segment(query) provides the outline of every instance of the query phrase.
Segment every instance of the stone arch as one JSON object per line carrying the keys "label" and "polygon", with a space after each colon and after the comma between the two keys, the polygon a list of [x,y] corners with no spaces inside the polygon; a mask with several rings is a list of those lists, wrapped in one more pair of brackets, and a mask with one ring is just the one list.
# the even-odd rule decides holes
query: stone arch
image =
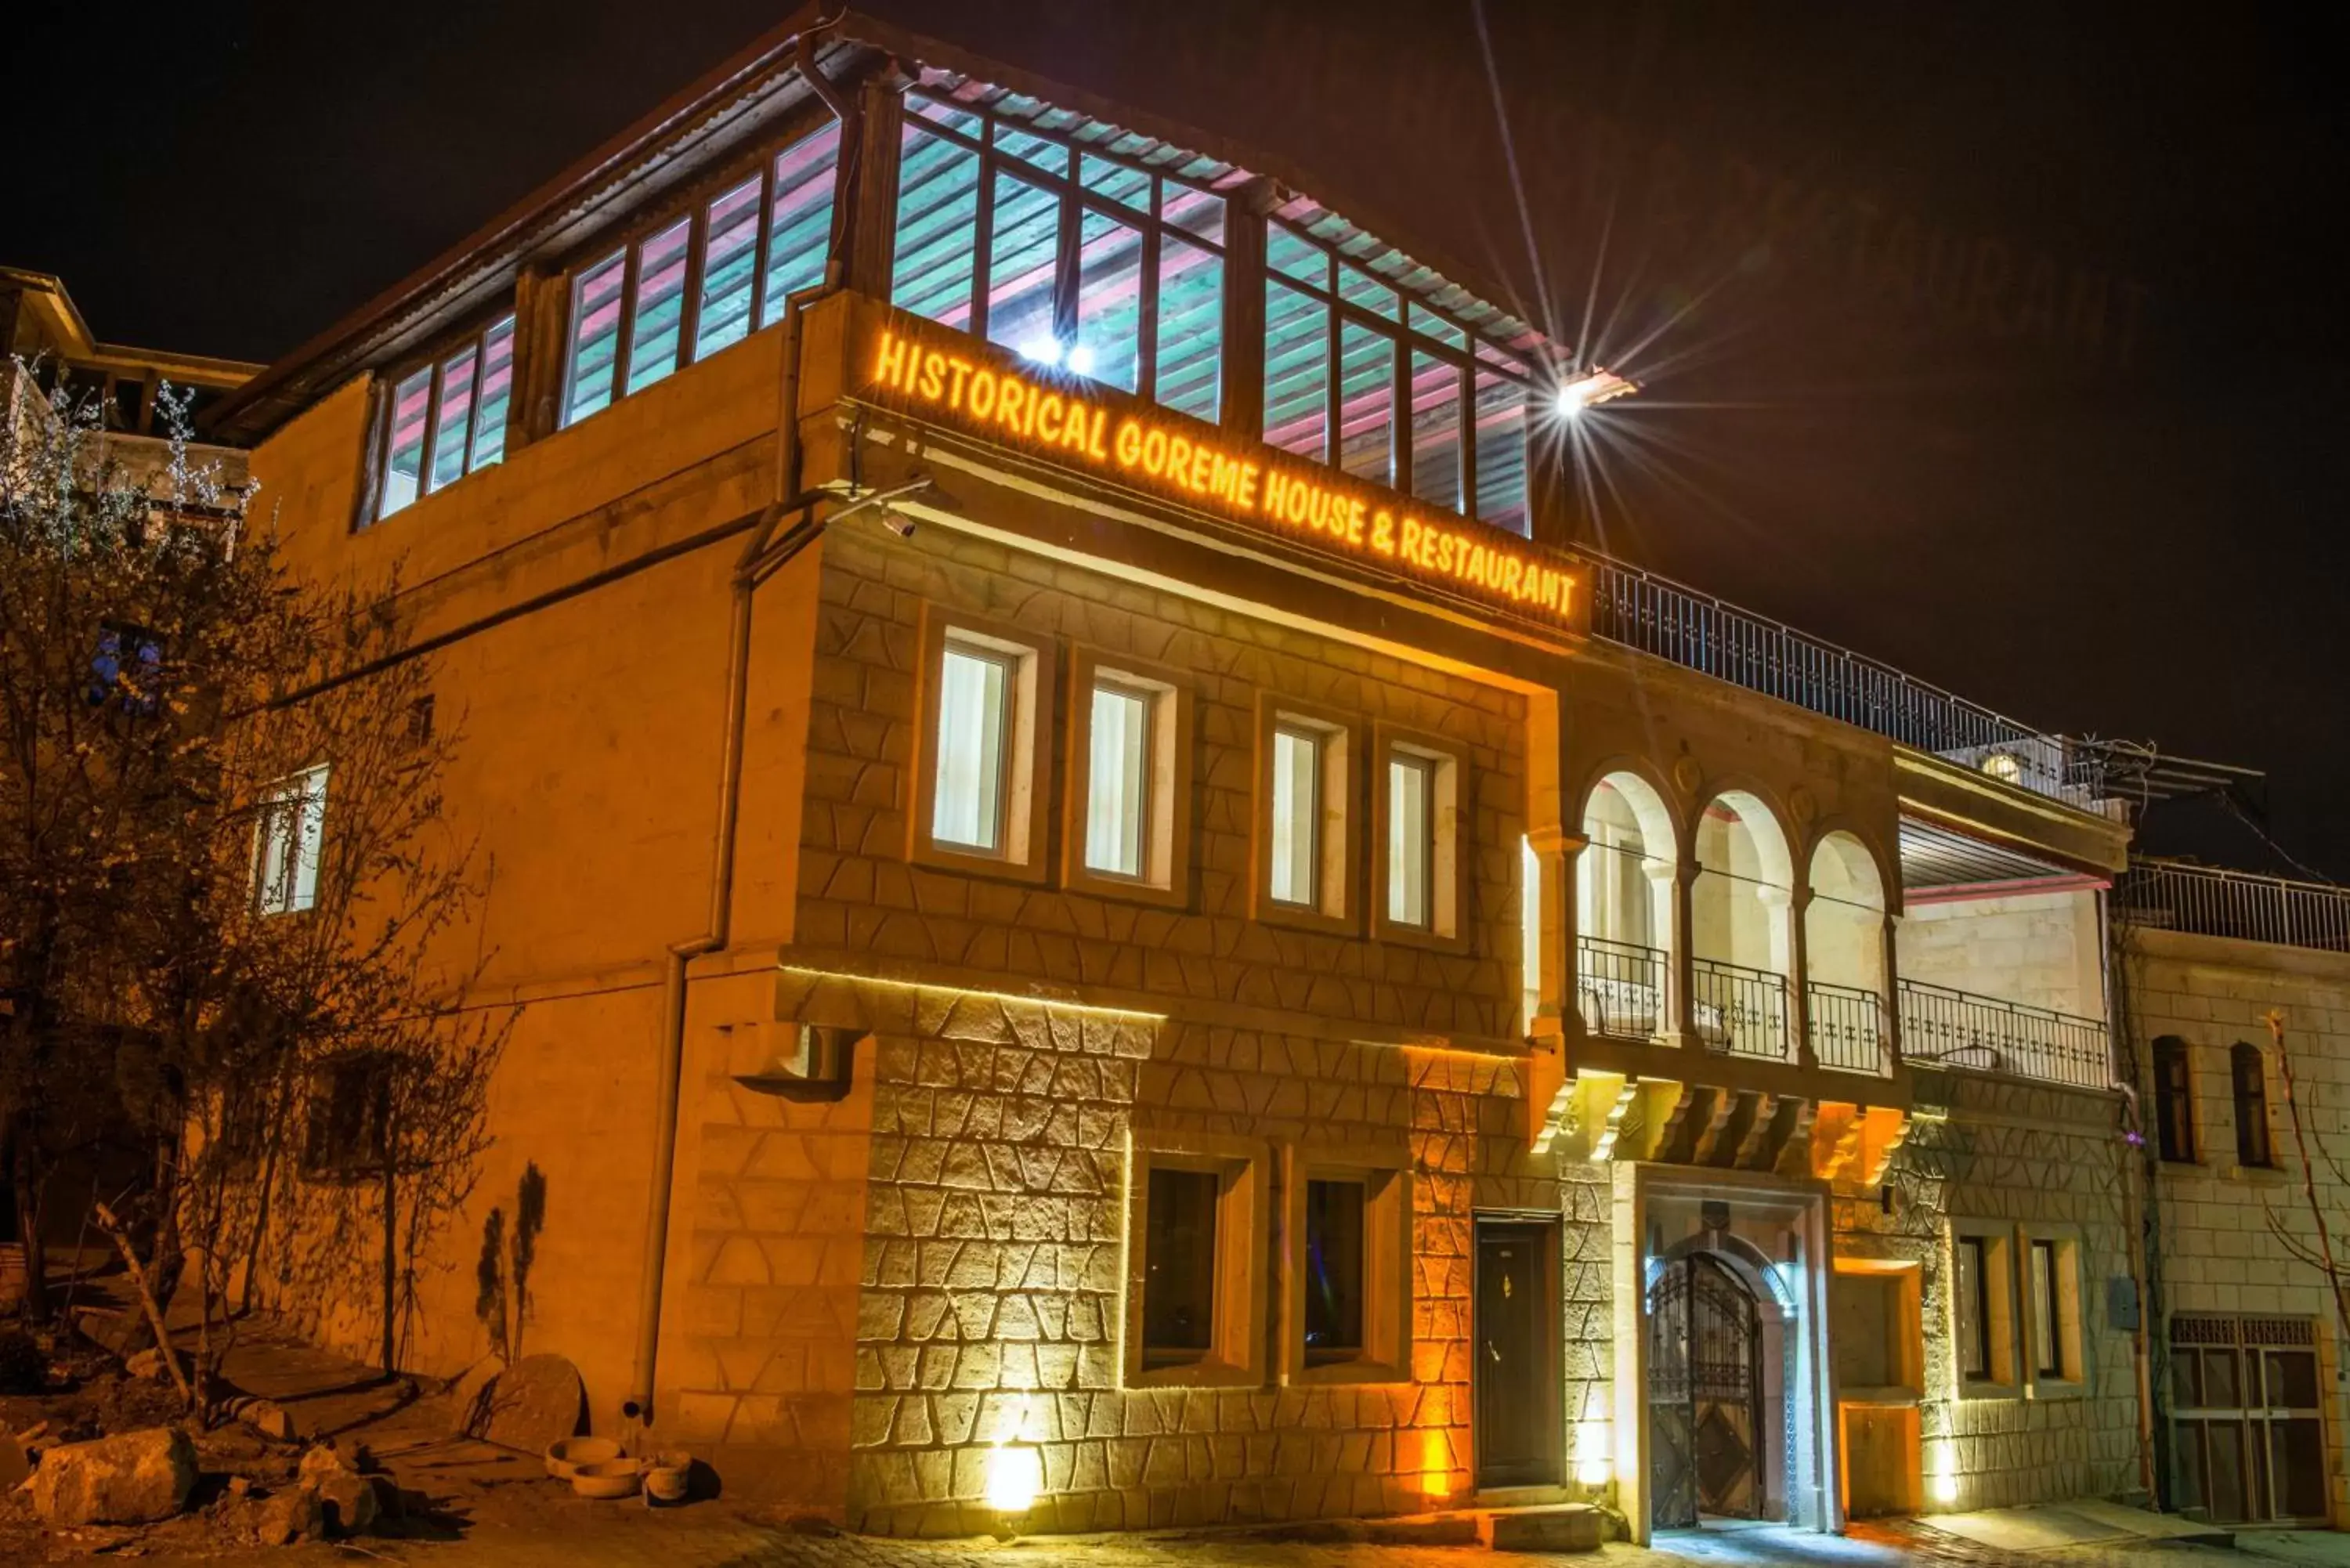
{"label": "stone arch", "polygon": [[1757,794],[1743,788],[1728,788],[1715,794],[1700,812],[1691,843],[1700,872],[1692,889],[1692,949],[1694,956],[1786,977],[1789,973],[1790,948],[1787,916],[1794,886],[1790,839],[1776,812]]}
{"label": "stone arch", "polygon": [[1884,934],[1887,916],[1887,882],[1877,859],[1862,839],[1847,829],[1836,828],[1822,835],[1814,846],[1808,868],[1809,897],[1804,909],[1807,981],[1883,995],[1887,979]]}
{"label": "stone arch", "polygon": [[1663,793],[1639,771],[1617,766],[1595,781],[1586,794],[1578,826],[1586,845],[1576,858],[1578,934],[1669,952],[1672,947],[1674,884],[1679,857],[1679,834]]}

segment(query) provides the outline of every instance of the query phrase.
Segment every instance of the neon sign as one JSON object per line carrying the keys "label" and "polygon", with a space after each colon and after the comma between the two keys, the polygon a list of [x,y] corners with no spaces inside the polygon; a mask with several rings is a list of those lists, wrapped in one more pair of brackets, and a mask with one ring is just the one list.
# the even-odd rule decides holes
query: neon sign
{"label": "neon sign", "polygon": [[1581,572],[1514,545],[1496,530],[1402,510],[1400,497],[1328,483],[1326,470],[1300,471],[1262,446],[1251,456],[1221,443],[1211,428],[1156,410],[1141,411],[1092,392],[1016,372],[955,348],[928,345],[894,327],[884,327],[871,346],[870,383],[910,409],[947,415],[976,432],[1017,442],[1063,462],[1096,469],[1296,535],[1335,550],[1480,594],[1573,625],[1583,612]]}

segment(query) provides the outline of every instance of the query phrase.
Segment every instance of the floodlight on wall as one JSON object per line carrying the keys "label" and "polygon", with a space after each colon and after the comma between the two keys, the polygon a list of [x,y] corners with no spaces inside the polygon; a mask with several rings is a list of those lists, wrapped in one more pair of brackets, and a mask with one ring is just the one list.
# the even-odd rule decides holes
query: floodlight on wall
{"label": "floodlight on wall", "polygon": [[1638,385],[1628,379],[1607,369],[1596,368],[1560,384],[1555,395],[1555,409],[1562,417],[1575,420],[1594,407],[1638,392]]}
{"label": "floodlight on wall", "polygon": [[1601,1417],[1578,1420],[1575,1428],[1575,1479],[1581,1486],[1604,1489],[1614,1478],[1614,1461],[1611,1422]]}
{"label": "floodlight on wall", "polygon": [[1058,338],[1048,333],[1042,333],[1028,337],[1017,345],[1016,351],[1030,361],[1047,367],[1059,367],[1064,357],[1064,347]]}

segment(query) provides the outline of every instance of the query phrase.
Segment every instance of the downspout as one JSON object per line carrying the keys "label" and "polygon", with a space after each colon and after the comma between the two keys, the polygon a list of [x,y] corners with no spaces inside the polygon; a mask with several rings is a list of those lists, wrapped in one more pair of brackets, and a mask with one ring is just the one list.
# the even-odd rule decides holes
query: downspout
{"label": "downspout", "polygon": [[[712,846],[710,906],[704,934],[671,945],[665,952],[654,1158],[646,1224],[639,1305],[639,1329],[630,1397],[621,1407],[624,1417],[650,1426],[671,1202],[686,1021],[688,969],[691,960],[723,950],[729,940],[754,589],[760,583],[821,535],[825,525],[812,511],[824,493],[801,492],[798,412],[803,309],[834,290],[828,285],[787,296],[782,330],[775,471],[772,495],[739,556],[732,576],[726,701],[719,785],[719,810]],[[800,513],[800,521],[778,541],[775,535],[785,513]]]}

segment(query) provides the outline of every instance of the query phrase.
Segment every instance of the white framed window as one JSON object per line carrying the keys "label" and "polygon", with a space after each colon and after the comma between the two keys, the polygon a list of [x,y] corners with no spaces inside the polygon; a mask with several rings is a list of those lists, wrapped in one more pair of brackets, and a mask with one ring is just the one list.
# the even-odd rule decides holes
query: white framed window
{"label": "white framed window", "polygon": [[1327,731],[1302,723],[1277,721],[1273,731],[1269,811],[1269,895],[1274,903],[1311,909],[1319,909],[1324,902],[1322,880],[1325,753],[1330,739]]}
{"label": "white framed window", "polygon": [[323,763],[271,783],[262,793],[256,815],[253,877],[255,909],[265,916],[307,910],[315,905],[329,769]]}
{"label": "white framed window", "polygon": [[925,624],[922,729],[926,754],[920,760],[913,826],[915,856],[940,864],[992,863],[1003,873],[1036,880],[1044,872],[1035,850],[1045,837],[1040,812],[1048,764],[1042,753],[1052,680],[1052,647],[1010,628],[932,613]]}
{"label": "white framed window", "polygon": [[1387,939],[1456,945],[1463,935],[1461,826],[1461,782],[1465,775],[1465,756],[1459,749],[1434,737],[1399,733],[1382,725],[1375,733],[1379,766],[1375,805],[1378,822],[1374,867],[1378,935]]}
{"label": "white framed window", "polygon": [[1098,892],[1157,902],[1178,902],[1188,890],[1190,706],[1187,689],[1178,672],[1119,661],[1115,665],[1080,647],[1073,656],[1070,713],[1070,800],[1066,832],[1069,883]]}
{"label": "white framed window", "polygon": [[1002,854],[1005,839],[1005,766],[1013,721],[1012,700],[1019,661],[1009,654],[949,636],[940,664],[935,784],[931,834],[937,844],[986,855]]}

